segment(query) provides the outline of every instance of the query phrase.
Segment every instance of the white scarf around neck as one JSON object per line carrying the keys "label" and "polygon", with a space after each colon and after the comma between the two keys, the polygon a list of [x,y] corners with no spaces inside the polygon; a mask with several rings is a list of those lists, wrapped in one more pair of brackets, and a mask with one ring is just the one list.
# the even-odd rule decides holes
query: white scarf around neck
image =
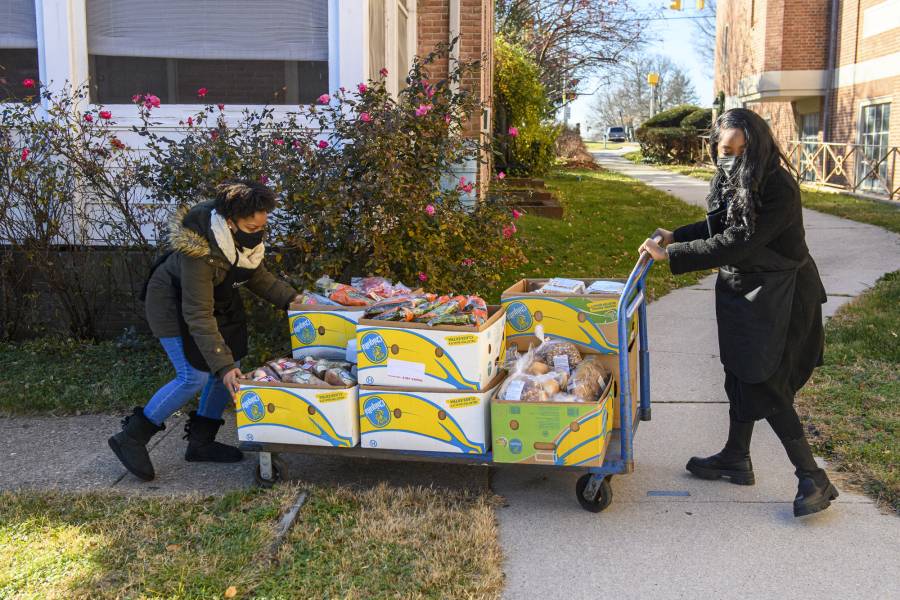
{"label": "white scarf around neck", "polygon": [[233,266],[237,257],[237,267],[249,269],[254,269],[258,267],[264,258],[265,244],[261,243],[250,249],[236,247],[232,233],[225,219],[213,209],[211,213],[211,228],[218,246],[228,260]]}

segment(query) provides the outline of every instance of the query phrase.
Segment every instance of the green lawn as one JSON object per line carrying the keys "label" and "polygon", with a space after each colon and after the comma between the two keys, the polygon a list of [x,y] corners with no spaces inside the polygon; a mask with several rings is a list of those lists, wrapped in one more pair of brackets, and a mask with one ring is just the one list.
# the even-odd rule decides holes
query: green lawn
{"label": "green lawn", "polygon": [[0,492],[0,598],[230,598],[499,598],[503,578],[493,496],[424,488],[307,488],[309,498],[280,549],[270,552],[278,518],[295,499],[299,487],[285,484],[270,490],[251,489],[218,497],[181,498],[44,491]]}
{"label": "green lawn", "polygon": [[805,420],[814,432],[813,440],[819,452],[827,457],[841,470],[846,471],[871,494],[900,512],[900,387],[900,270],[885,276],[871,289],[852,302],[842,307],[826,326],[826,365],[818,369],[797,400]]}
{"label": "green lawn", "polygon": [[[807,186],[801,186],[802,203],[806,208],[861,222],[880,226],[900,234],[900,199],[893,204],[829,191],[814,190]],[[705,165],[659,165],[654,166],[684,175],[695,177],[707,181],[711,180],[714,172],[713,168]],[[640,150],[622,155],[627,159],[640,164],[643,160]]]}

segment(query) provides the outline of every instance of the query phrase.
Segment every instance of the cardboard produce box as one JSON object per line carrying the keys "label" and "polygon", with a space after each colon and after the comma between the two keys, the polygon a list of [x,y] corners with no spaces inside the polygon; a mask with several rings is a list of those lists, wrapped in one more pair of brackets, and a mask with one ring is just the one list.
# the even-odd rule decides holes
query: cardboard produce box
{"label": "cardboard produce box", "polygon": [[489,310],[489,319],[481,327],[440,325],[431,327],[425,324],[360,319],[357,329],[358,382],[367,386],[385,386],[411,388],[479,390],[485,389],[498,372],[498,360],[505,349],[504,333],[505,311],[494,305]]}
{"label": "cardboard produce box", "polygon": [[[541,325],[545,335],[566,340],[600,353],[618,354],[618,335],[617,310],[620,294],[610,292],[589,294],[539,293],[534,292],[546,283],[548,279],[522,279],[502,293],[501,302],[507,313],[506,335],[510,342],[535,335],[536,328]],[[596,281],[624,281],[615,279],[579,279],[587,286]],[[629,326],[632,336],[636,333],[637,318],[633,318]]]}
{"label": "cardboard produce box", "polygon": [[308,356],[331,359],[344,359],[348,342],[355,339],[357,323],[365,312],[365,307],[349,307],[325,305],[299,304],[292,304],[288,313],[288,318],[293,358],[302,358]]}
{"label": "cardboard produce box", "polygon": [[614,377],[611,377],[597,402],[529,402],[492,400],[491,407],[493,462],[555,465],[560,466],[602,466],[612,427],[612,414]]}
{"label": "cardboard produce box", "polygon": [[247,441],[351,448],[359,443],[358,386],[344,387],[311,387],[285,382],[257,382],[243,379],[235,399],[238,435],[239,441]]}
{"label": "cardboard produce box", "polygon": [[482,391],[419,389],[361,386],[359,396],[359,415],[362,447],[387,449],[429,451],[468,454],[485,454],[490,447],[490,401],[505,378],[505,373],[501,373]]}

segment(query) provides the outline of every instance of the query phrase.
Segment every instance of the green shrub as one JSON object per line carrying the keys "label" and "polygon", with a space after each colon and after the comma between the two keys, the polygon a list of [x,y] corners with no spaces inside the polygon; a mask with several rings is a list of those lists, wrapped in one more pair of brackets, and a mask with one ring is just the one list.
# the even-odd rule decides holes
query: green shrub
{"label": "green shrub", "polygon": [[546,174],[553,165],[556,157],[555,145],[560,130],[552,121],[553,110],[541,81],[539,68],[525,49],[507,41],[502,36],[495,39],[494,108],[494,127],[496,147],[496,166],[498,170],[521,176],[538,176]]}
{"label": "green shrub", "polygon": [[701,131],[706,131],[710,129],[712,125],[712,109],[698,109],[690,114],[681,121],[681,127],[686,128],[692,128]]}
{"label": "green shrub", "polygon": [[697,110],[701,110],[699,106],[684,104],[686,105],[680,105],[658,113],[644,122],[641,126],[643,128],[678,127],[686,117]]}
{"label": "green shrub", "polygon": [[640,127],[635,133],[637,139],[640,144],[642,156],[652,162],[665,163],[675,162],[680,163],[691,162],[698,149],[698,130],[679,127]]}

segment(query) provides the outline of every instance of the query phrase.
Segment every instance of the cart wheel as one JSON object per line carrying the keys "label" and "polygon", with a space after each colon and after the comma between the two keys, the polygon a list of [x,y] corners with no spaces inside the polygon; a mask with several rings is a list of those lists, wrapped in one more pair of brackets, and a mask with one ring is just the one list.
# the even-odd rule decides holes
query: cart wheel
{"label": "cart wheel", "polygon": [[601,512],[609,506],[612,500],[612,491],[610,481],[611,477],[608,476],[600,480],[593,498],[589,499],[585,497],[585,493],[592,478],[599,478],[599,476],[588,473],[579,478],[576,485],[576,495],[579,503],[585,510],[596,513]]}
{"label": "cart wheel", "polygon": [[260,464],[257,464],[254,472],[255,482],[258,487],[265,489],[271,488],[283,478],[283,466],[277,454],[271,454],[271,479],[262,478],[261,468]]}

